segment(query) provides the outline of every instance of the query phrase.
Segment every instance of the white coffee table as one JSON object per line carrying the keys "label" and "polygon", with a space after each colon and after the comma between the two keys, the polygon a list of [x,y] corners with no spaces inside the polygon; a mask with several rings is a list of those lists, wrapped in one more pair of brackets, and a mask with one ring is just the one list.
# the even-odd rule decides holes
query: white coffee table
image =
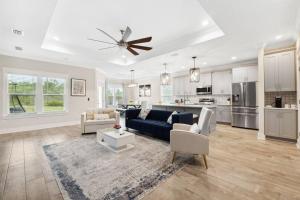
{"label": "white coffee table", "polygon": [[129,132],[124,130],[111,128],[106,128],[108,129],[98,129],[97,132],[97,142],[102,145],[114,152],[117,153],[125,151],[130,149],[134,147],[135,139],[135,134]]}

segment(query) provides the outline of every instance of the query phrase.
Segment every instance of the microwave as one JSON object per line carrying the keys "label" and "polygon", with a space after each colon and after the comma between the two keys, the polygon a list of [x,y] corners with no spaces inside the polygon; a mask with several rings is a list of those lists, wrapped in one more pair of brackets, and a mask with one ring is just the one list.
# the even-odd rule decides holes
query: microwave
{"label": "microwave", "polygon": [[208,86],[206,87],[196,88],[196,91],[197,95],[208,95],[212,94],[212,86]]}

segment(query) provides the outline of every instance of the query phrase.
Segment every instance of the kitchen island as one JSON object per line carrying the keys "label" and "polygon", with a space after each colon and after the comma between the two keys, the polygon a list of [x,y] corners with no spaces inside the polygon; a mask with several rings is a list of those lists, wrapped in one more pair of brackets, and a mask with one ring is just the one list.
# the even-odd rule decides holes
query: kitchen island
{"label": "kitchen island", "polygon": [[180,112],[184,112],[193,113],[193,114],[198,116],[199,118],[202,108],[205,107],[210,109],[214,112],[211,119],[211,131],[214,131],[216,128],[216,114],[215,116],[216,111],[216,107],[215,105],[211,105],[193,104],[154,104],[153,106],[152,104],[152,109],[159,110],[175,111]]}

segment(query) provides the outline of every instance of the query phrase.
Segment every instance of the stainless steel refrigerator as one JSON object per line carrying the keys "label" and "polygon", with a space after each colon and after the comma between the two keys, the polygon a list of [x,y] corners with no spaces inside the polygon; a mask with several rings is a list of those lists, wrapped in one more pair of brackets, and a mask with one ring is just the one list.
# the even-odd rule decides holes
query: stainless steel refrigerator
{"label": "stainless steel refrigerator", "polygon": [[233,83],[232,86],[232,126],[237,127],[247,128],[254,129],[258,129],[258,118],[259,120],[258,108],[256,102],[256,82],[245,82],[243,83]]}

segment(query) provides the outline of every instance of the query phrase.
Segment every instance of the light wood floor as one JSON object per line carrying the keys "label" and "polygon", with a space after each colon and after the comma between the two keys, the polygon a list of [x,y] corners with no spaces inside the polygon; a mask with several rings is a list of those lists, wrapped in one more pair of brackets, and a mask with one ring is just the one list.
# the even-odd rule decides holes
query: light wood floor
{"label": "light wood floor", "polygon": [[[275,200],[285,200],[300,199],[300,151],[295,148],[295,144],[273,141],[260,141],[256,140],[255,131],[234,128],[223,125],[218,125],[217,130],[210,138],[210,153],[208,157],[208,171],[203,167],[203,163],[200,157],[195,159],[195,163],[187,166],[178,172],[166,181],[162,183],[152,192],[145,196],[144,200],[187,200],[191,199],[204,200],[228,200],[266,199]],[[10,200],[27,199],[35,199],[40,200],[47,199],[63,199],[42,149],[42,145],[57,143],[77,137],[80,137],[80,130],[78,126],[65,127],[26,132],[14,134],[0,135],[0,199]]]}

